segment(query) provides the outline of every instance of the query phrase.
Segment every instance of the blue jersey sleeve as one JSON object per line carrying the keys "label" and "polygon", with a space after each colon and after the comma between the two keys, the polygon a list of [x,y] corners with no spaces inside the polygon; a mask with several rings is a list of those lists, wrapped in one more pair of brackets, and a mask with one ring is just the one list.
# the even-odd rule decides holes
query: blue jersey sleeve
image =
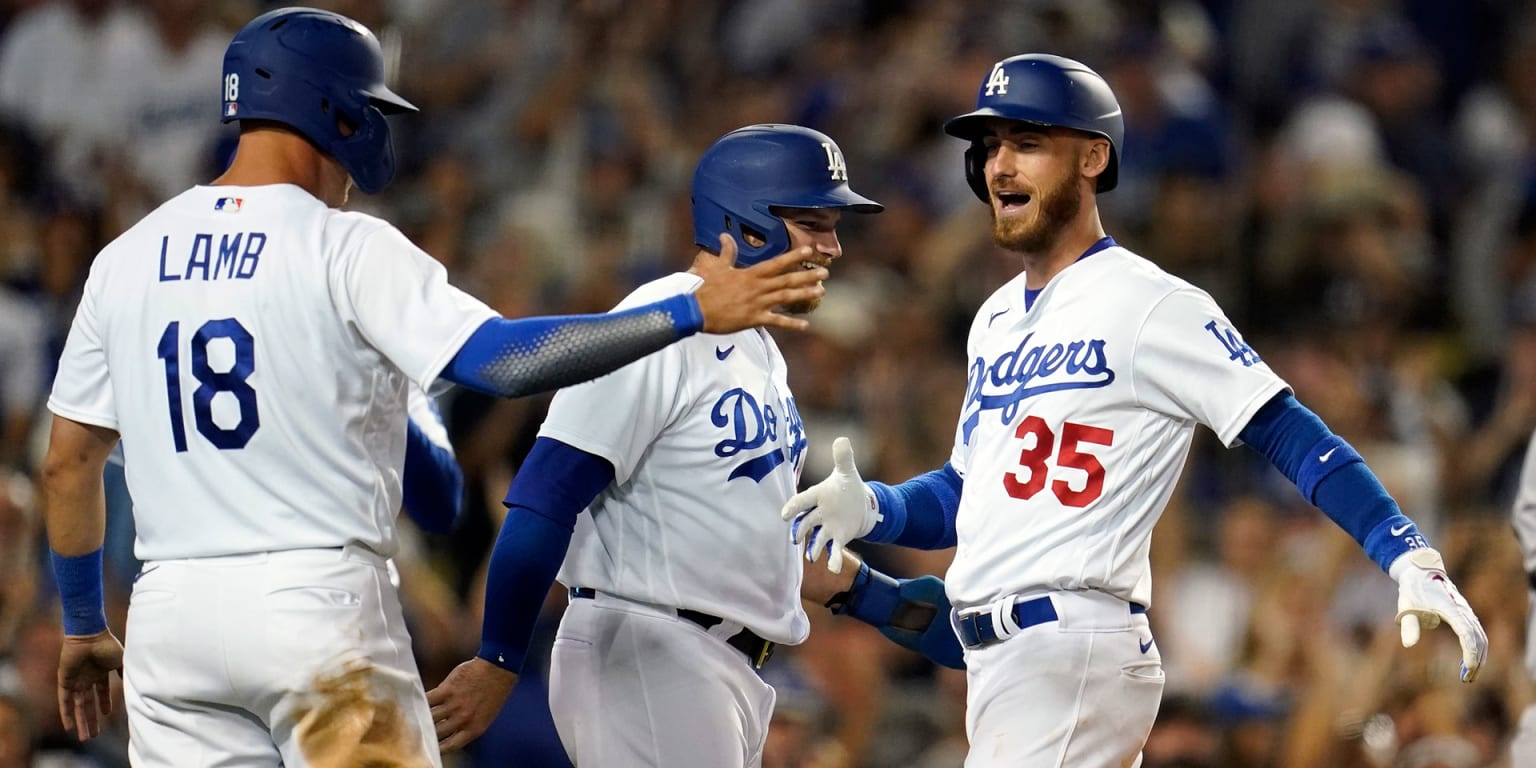
{"label": "blue jersey sleeve", "polygon": [[405,463],[403,477],[403,502],[407,515],[420,527],[427,532],[440,534],[449,532],[461,517],[463,496],[463,474],[451,451],[435,443],[414,420],[408,420]]}
{"label": "blue jersey sleeve", "polygon": [[538,613],[563,561],[577,517],[615,477],[612,466],[606,460],[550,438],[540,437],[512,482],[505,501],[509,511],[494,546],[488,567],[481,644],[478,656],[510,671],[519,672],[525,659]]}

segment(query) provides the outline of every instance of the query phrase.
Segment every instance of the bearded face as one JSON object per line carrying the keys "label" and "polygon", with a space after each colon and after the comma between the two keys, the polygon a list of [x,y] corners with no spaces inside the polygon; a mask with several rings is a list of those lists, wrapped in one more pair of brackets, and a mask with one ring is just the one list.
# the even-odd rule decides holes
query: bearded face
{"label": "bearded face", "polygon": [[991,199],[994,241],[1004,249],[1028,254],[1049,252],[1081,213],[1085,204],[1083,183],[1094,181],[1086,176],[1110,157],[1111,147],[1105,138],[1068,128],[1045,126],[1003,118],[992,118],[978,140],[986,152],[985,176]]}
{"label": "bearded face", "polygon": [[1045,252],[1053,245],[1065,227],[1077,216],[1082,204],[1082,191],[1077,174],[1069,173],[1062,176],[1051,186],[1034,194],[1015,192],[994,192],[994,204],[992,208],[994,241],[1000,246],[1013,252],[1036,253]]}
{"label": "bearded face", "polygon": [[[799,208],[774,206],[770,212],[784,220],[789,236],[791,249],[806,246],[811,247],[812,255],[810,259],[790,268],[792,270],[822,267],[830,270],[833,261],[841,257],[842,249],[835,230],[841,218],[841,210],[836,208]],[[820,296],[780,306],[781,312],[793,315],[806,315],[816,310],[821,302]]]}

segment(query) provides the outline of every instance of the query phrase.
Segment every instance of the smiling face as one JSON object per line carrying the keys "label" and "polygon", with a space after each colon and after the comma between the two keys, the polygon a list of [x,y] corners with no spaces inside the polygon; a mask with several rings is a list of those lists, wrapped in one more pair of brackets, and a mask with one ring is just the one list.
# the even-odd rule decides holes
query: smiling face
{"label": "smiling face", "polygon": [[1043,253],[1050,250],[1066,227],[1079,215],[1083,206],[1083,185],[1094,180],[1085,176],[1085,170],[1096,176],[1107,164],[1109,142],[1101,137],[1064,128],[1046,127],[1002,119],[990,120],[982,139],[987,155],[985,174],[991,198],[995,242],[1007,250],[1025,253]]}
{"label": "smiling face", "polygon": [[[831,263],[842,255],[842,249],[835,230],[843,212],[837,208],[800,208],[780,206],[772,206],[770,212],[784,221],[789,235],[789,250],[809,245],[813,252],[812,260],[803,263],[797,268],[810,269],[820,266],[830,269]],[[804,315],[814,311],[820,304],[820,297],[780,307],[787,314]],[[760,246],[766,241],[747,231],[746,241],[755,248]]]}

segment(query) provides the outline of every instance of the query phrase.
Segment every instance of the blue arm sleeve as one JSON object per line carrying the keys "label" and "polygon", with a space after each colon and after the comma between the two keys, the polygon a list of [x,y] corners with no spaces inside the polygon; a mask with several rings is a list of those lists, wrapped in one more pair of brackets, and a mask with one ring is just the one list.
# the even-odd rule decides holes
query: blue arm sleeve
{"label": "blue arm sleeve", "polygon": [[1411,519],[1407,518],[1354,448],[1327,428],[1321,420],[1288,392],[1280,394],[1264,405],[1239,435],[1244,442],[1268,458],[1313,503],[1360,544],[1368,556],[1385,571],[1396,558],[1409,550],[1429,546]]}
{"label": "blue arm sleeve", "polygon": [[457,522],[462,513],[463,479],[462,470],[449,450],[433,442],[412,419],[408,424],[405,463],[402,481],[404,507],[409,517],[426,532],[441,534],[449,532]]}
{"label": "blue arm sleeve", "polygon": [[564,558],[577,517],[615,477],[612,465],[607,460],[549,438],[540,437],[512,482],[505,501],[509,509],[492,552],[488,568],[481,645],[477,656],[513,672],[520,673],[542,604]]}
{"label": "blue arm sleeve", "polygon": [[518,397],[556,389],[594,379],[702,330],[703,318],[696,298],[691,294],[682,294],[642,307],[600,315],[536,317],[513,320],[494,318],[478,327],[440,374],[445,379],[495,397]]}
{"label": "blue arm sleeve", "polygon": [[955,546],[957,540],[955,524],[963,481],[951,464],[947,462],[943,468],[918,476],[896,486],[875,482],[868,483],[878,502],[883,518],[865,538],[866,541],[895,544],[907,547],[932,550]]}

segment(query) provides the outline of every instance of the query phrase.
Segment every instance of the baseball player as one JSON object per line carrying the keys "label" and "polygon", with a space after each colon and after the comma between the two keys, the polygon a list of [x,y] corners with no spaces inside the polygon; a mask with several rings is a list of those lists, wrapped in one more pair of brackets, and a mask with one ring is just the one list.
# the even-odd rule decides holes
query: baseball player
{"label": "baseball player", "polygon": [[[557,571],[571,598],[554,643],[550,699],[555,722],[568,754],[577,765],[723,768],[760,765],[775,692],[755,674],[779,643],[800,644],[810,630],[801,595],[885,628],[888,637],[943,658],[933,639],[950,637],[938,579],[898,583],[860,567],[861,580],[814,578],[802,585],[803,567],[781,521],[766,515],[794,494],[807,443],[780,351],[769,333],[750,331],[697,336],[590,383],[563,390],[554,398],[537,442],[508,490],[508,512],[489,564],[481,650],[428,695],[445,751],[462,746],[483,732],[502,705],[526,656],[532,624]],[[829,266],[843,253],[835,230],[843,213],[877,214],[883,206],[852,191],[842,151],[827,135],[795,125],[755,125],[727,133],[703,154],[693,176],[694,242],[708,248],[725,234],[741,243],[739,263],[749,264],[792,246],[809,245],[815,253],[805,264]],[[692,288],[699,276],[681,271],[639,287],[619,309]],[[788,304],[785,311],[808,315],[819,300]],[[937,607],[940,632],[928,632]]]}
{"label": "baseball player", "polygon": [[[305,764],[294,737],[295,714],[309,706],[315,677],[365,664],[387,709],[400,711],[421,752],[408,762],[439,765],[430,717],[385,559],[394,551],[406,444],[408,383],[428,389],[440,378],[500,396],[515,396],[588,380],[699,331],[727,333],[760,324],[801,329],[806,321],[776,314],[775,306],[818,298],[824,269],[803,269],[809,248],[735,270],[732,252],[698,256],[699,289],[615,314],[509,321],[447,283],[444,269],[383,220],[338,210],[353,183],[369,194],[385,188],[395,172],[386,115],[416,109],[383,85],[380,44],[369,30],[343,16],[303,7],[262,14],[237,33],[227,49],[222,80],[223,120],[241,122],[238,150],[223,177],[170,199],[105,248],[91,268],[48,404],[55,416],[42,471],[42,501],[67,634],[59,666],[60,715],[82,739],[96,735],[108,703],[108,672],[122,667],[134,765]],[[102,464],[120,436],[125,447],[127,482],[135,500],[136,555],[145,562],[129,605],[127,655],[104,623],[101,594]]]}
{"label": "baseball player", "polygon": [[[1513,509],[1513,526],[1523,554],[1523,560],[1530,587],[1528,626],[1525,657],[1527,673],[1536,681],[1536,434],[1533,435],[1527,448],[1519,482],[1517,497]],[[1513,768],[1536,768],[1536,704],[1527,708],[1520,720],[1511,753]]]}
{"label": "baseball player", "polygon": [[1205,424],[1228,446],[1243,442],[1266,456],[1399,583],[1398,620],[1405,646],[1417,643],[1421,629],[1447,622],[1461,639],[1463,680],[1473,680],[1486,655],[1486,634],[1446,574],[1442,561],[1352,448],[1298,401],[1235,329],[1209,295],[1120,246],[1102,229],[1095,198],[1115,188],[1124,132],[1120,107],[1106,82],[1079,61],[1031,53],[996,62],[979,89],[976,110],[946,122],[945,131],[969,142],[964,169],[973,192],[992,209],[994,241],[1022,258],[1023,271],[980,306],[968,336],[969,380],[950,459],[944,467],[895,486],[860,481],[847,439],[839,439],[835,469],[828,479],[791,499],[783,510],[813,561],[830,545],[829,567],[838,570],[841,545],[857,538],[923,548],[959,547],[946,577],[955,630],[966,647],[968,766],[1135,766],[1157,710],[1165,679],[1146,617],[1151,591],[1148,555],[1151,532],[1179,477],[1196,424]]}

